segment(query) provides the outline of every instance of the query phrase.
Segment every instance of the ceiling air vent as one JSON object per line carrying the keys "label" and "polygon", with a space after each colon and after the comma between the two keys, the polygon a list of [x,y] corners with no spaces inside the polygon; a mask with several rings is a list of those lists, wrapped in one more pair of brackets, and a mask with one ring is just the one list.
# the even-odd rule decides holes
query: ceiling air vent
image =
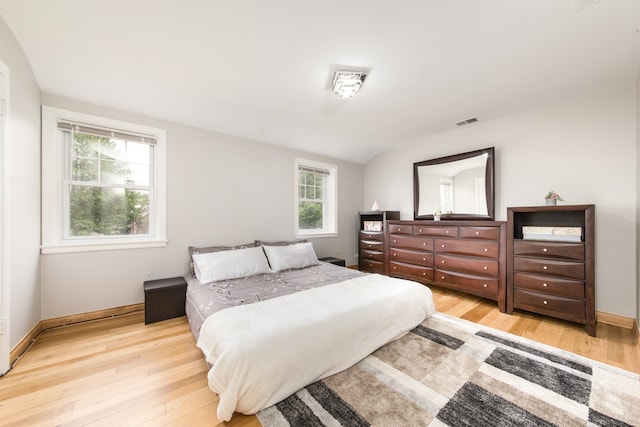
{"label": "ceiling air vent", "polygon": [[462,126],[473,123],[478,121],[479,120],[475,117],[473,117],[468,119],[460,121],[455,124],[458,126]]}

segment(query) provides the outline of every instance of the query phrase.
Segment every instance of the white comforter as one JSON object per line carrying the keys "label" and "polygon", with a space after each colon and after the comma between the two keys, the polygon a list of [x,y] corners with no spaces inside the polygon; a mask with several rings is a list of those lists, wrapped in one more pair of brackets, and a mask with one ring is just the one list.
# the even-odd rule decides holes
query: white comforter
{"label": "white comforter", "polygon": [[373,274],[252,304],[234,307],[217,312],[204,321],[197,345],[202,349],[207,361],[213,365],[208,374],[209,387],[219,395],[218,418],[228,421],[235,411],[246,414],[251,414],[280,401],[309,384],[346,369],[387,343],[400,337],[419,324],[435,311],[432,295],[428,288],[415,282]]}

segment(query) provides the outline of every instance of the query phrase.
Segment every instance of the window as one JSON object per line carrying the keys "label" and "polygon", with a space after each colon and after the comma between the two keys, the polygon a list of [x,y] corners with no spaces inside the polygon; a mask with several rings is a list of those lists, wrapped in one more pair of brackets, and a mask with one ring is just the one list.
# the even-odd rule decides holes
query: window
{"label": "window", "polygon": [[484,176],[475,178],[475,209],[474,213],[482,215],[486,215],[487,211],[486,190],[486,180]]}
{"label": "window", "polygon": [[64,252],[161,246],[165,246],[165,156],[166,134],[164,130],[47,107],[43,107],[43,253]]}
{"label": "window", "polygon": [[454,212],[454,190],[453,181],[449,179],[440,179],[440,209],[443,213],[447,213]]}
{"label": "window", "polygon": [[337,166],[301,159],[296,159],[296,235],[300,237],[336,235],[337,231],[336,213],[337,209],[337,193],[336,189],[337,177]]}

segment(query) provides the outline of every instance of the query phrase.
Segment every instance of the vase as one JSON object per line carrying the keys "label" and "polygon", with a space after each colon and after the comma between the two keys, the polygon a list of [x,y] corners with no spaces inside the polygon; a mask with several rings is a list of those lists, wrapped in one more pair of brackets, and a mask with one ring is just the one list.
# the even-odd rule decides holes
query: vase
{"label": "vase", "polygon": [[434,221],[440,221],[441,217],[438,215],[434,215]]}
{"label": "vase", "polygon": [[557,200],[555,199],[546,199],[546,205],[549,206],[555,206],[557,202]]}

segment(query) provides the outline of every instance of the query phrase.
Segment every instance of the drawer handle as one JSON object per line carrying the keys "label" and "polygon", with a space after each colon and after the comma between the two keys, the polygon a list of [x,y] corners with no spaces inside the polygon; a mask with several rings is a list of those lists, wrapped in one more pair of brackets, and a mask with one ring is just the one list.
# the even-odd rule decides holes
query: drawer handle
{"label": "drawer handle", "polygon": [[487,284],[483,284],[483,287],[486,288],[489,286]]}
{"label": "drawer handle", "polygon": [[425,276],[426,276],[426,272],[423,272],[422,275]]}
{"label": "drawer handle", "polygon": [[484,251],[487,252],[488,252],[488,248],[484,248]]}
{"label": "drawer handle", "polygon": [[450,231],[448,230],[446,230],[446,234],[449,234]]}
{"label": "drawer handle", "polygon": [[426,242],[423,242],[423,246],[426,246]]}
{"label": "drawer handle", "polygon": [[484,266],[484,270],[487,270],[488,268],[488,266]]}
{"label": "drawer handle", "polygon": [[369,253],[369,257],[372,257],[374,255],[370,254]]}
{"label": "drawer handle", "polygon": [[372,238],[372,235],[370,234],[367,236],[370,238]]}
{"label": "drawer handle", "polygon": [[371,248],[372,246],[373,245],[369,244],[368,247]]}
{"label": "drawer handle", "polygon": [[442,244],[441,247],[444,248],[445,248],[445,244]]}
{"label": "drawer handle", "polygon": [[422,229],[419,229],[419,232],[422,232]]}
{"label": "drawer handle", "polygon": [[477,232],[476,230],[475,235],[479,235],[480,234],[478,230]]}
{"label": "drawer handle", "polygon": [[444,280],[445,278],[445,276],[441,276],[441,279]]}
{"label": "drawer handle", "polygon": [[395,253],[393,253],[393,256],[395,257],[398,255]]}
{"label": "drawer handle", "polygon": [[397,231],[400,232],[401,230],[401,228],[398,228]]}
{"label": "drawer handle", "polygon": [[445,264],[445,261],[443,260],[440,262],[443,264]]}
{"label": "drawer handle", "polygon": [[392,242],[397,243],[397,240],[393,239],[395,240]]}
{"label": "drawer handle", "polygon": [[546,270],[549,268],[547,266],[543,266],[543,269]]}
{"label": "drawer handle", "polygon": [[544,302],[543,300],[543,304],[546,305],[549,303],[545,300]]}
{"label": "drawer handle", "polygon": [[396,270],[397,270],[397,267],[394,266],[393,269]]}
{"label": "drawer handle", "polygon": [[547,252],[549,250],[547,248],[543,248],[543,252]]}
{"label": "drawer handle", "polygon": [[426,258],[424,256],[422,260],[425,261],[426,261]]}
{"label": "drawer handle", "polygon": [[542,285],[543,287],[547,287],[549,285],[547,283],[543,283]]}

